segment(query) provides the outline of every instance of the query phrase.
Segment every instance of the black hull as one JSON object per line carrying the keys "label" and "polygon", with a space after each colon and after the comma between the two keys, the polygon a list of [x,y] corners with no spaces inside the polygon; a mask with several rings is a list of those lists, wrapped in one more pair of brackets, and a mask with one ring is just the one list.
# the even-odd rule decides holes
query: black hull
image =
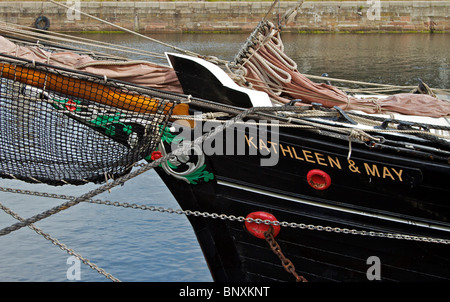
{"label": "black hull", "polygon": [[[179,163],[175,170],[164,164],[157,171],[183,209],[187,210],[244,217],[256,211],[268,212],[281,222],[292,223],[282,227],[276,239],[284,256],[292,262],[298,274],[310,281],[446,281],[450,280],[450,205],[449,201],[450,157],[448,141],[383,132],[375,133],[384,137],[362,143],[353,142],[349,147],[349,134],[339,131],[356,124],[340,109],[338,114],[328,120],[314,121],[322,124],[312,129],[288,127],[271,128],[250,119],[283,120],[283,116],[259,115],[249,117],[249,123],[235,127],[232,132],[215,136],[200,147],[205,157],[194,155],[188,159],[198,163],[197,170],[186,170],[196,176],[194,181],[183,179]],[[285,270],[279,257],[271,249],[265,239],[256,238],[246,227],[242,220],[217,218],[188,215],[214,279],[228,282],[295,281],[294,275]],[[227,85],[227,76],[197,59],[198,67],[187,56],[167,55],[184,89],[196,97],[222,104],[248,104],[247,97],[239,101],[239,94],[229,98],[222,85]],[[202,102],[193,102],[191,109],[205,112],[231,109],[224,105],[219,110]],[[439,243],[427,241],[431,238],[445,240]],[[392,234],[418,236],[413,239]],[[337,121],[344,122],[335,127],[328,127]],[[398,129],[409,127],[407,123],[400,125]],[[260,109],[266,105],[252,104]],[[300,125],[312,119],[305,118]],[[286,106],[279,111],[291,109]],[[255,92],[245,91],[250,96]],[[270,160],[276,157],[276,164]]]}
{"label": "black hull", "polygon": [[[450,178],[449,164],[382,150],[371,150],[364,146],[353,146],[351,159],[360,173],[348,169],[348,142],[320,136],[312,132],[281,129],[279,144],[286,150],[276,166],[260,166],[260,156],[240,156],[212,155],[206,157],[206,170],[214,174],[214,179],[191,184],[174,178],[161,169],[157,171],[183,209],[204,212],[247,217],[250,212],[263,211],[271,213],[280,221],[309,225],[363,231],[368,231],[436,238],[449,239],[450,221],[449,189],[446,183]],[[381,265],[377,272],[382,281],[450,281],[450,244],[445,244],[340,232],[294,227],[282,227],[276,239],[284,255],[292,261],[298,274],[303,276],[309,281],[369,281],[372,263],[368,261],[371,256],[377,257]],[[241,221],[200,217],[190,215],[190,220],[211,271],[214,280],[228,282],[295,281],[295,277],[284,269],[279,258],[273,253],[266,241],[250,234]],[[331,175],[332,186],[325,190],[315,190],[307,183],[306,176],[309,170],[318,168]],[[334,161],[321,161],[329,155]],[[382,174],[383,166],[389,169]]]}

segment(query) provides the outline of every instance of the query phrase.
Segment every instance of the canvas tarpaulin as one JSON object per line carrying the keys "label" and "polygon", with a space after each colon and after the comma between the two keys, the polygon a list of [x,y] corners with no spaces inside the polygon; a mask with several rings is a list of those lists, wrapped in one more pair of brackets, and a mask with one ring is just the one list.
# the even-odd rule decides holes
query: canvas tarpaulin
{"label": "canvas tarpaulin", "polygon": [[450,101],[442,100],[425,94],[403,93],[380,97],[360,98],[349,95],[338,88],[324,83],[315,83],[299,72],[296,65],[284,52],[284,48],[278,30],[269,22],[261,24],[260,29],[255,31],[252,38],[252,43],[248,43],[235,58],[235,65],[247,82],[252,83],[253,88],[267,92],[276,102],[287,103],[294,99],[302,99],[297,105],[319,103],[326,107],[338,106],[345,110],[359,110],[369,113],[384,113],[391,112],[412,115],[434,117],[444,117],[450,115]]}
{"label": "canvas tarpaulin", "polygon": [[0,36],[0,53],[47,64],[76,70],[102,76],[113,79],[129,82],[135,84],[178,93],[182,93],[181,85],[178,81],[175,71],[169,67],[145,61],[130,61],[124,60],[120,61],[102,60],[98,60],[86,54],[80,54],[70,51],[50,51],[37,46],[30,46],[20,45]]}

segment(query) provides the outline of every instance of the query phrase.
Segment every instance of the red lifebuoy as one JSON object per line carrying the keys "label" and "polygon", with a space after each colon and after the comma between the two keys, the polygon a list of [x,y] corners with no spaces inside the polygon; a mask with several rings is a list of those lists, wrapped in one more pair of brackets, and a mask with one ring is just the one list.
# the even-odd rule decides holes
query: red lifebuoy
{"label": "red lifebuoy", "polygon": [[277,220],[274,215],[271,214],[266,212],[260,211],[256,211],[258,212],[253,212],[247,215],[246,219],[251,218],[255,220],[257,219],[261,219],[262,221],[261,223],[245,221],[245,226],[248,231],[254,236],[261,239],[265,239],[264,232],[266,232],[272,225],[273,231],[273,236],[275,237],[279,234],[280,230],[280,226],[279,225],[269,224],[265,224],[264,221],[266,220],[273,221],[277,221]]}
{"label": "red lifebuoy", "polygon": [[310,170],[307,174],[307,181],[309,185],[313,188],[317,190],[324,190],[328,188],[331,184],[331,177],[325,172],[319,169],[312,169],[314,170]]}

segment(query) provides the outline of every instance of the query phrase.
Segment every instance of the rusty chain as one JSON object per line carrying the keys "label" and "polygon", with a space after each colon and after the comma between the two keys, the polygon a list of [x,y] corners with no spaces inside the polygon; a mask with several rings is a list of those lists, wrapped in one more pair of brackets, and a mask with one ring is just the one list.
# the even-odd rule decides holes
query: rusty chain
{"label": "rusty chain", "polygon": [[308,282],[307,279],[302,276],[298,275],[292,262],[292,261],[285,257],[281,250],[281,248],[277,242],[276,241],[273,235],[273,228],[271,225],[268,230],[264,232],[264,235],[265,239],[268,243],[271,249],[278,257],[281,261],[282,265],[286,271],[290,273],[295,277],[297,283],[298,282]]}
{"label": "rusty chain", "polygon": [[[274,225],[286,227],[297,228],[305,230],[313,230],[365,236],[380,237],[433,243],[450,244],[450,240],[446,239],[390,233],[378,232],[326,226],[308,224],[282,221],[276,221],[248,218],[240,216],[212,213],[178,209],[176,210],[169,208],[141,205],[130,203],[87,198],[84,202],[136,209],[155,211],[163,213],[171,213],[188,216],[192,215],[197,217],[200,216],[208,218],[243,222],[247,221],[270,226],[269,230],[272,230]],[[267,242],[272,250],[280,259],[285,270],[293,275],[297,282],[308,282],[305,278],[297,274],[294,266],[290,260],[285,257],[271,232],[264,234]],[[30,224],[28,226],[60,248],[77,257],[84,263],[113,281],[120,281],[88,261],[75,252],[40,230],[36,229],[34,225]],[[10,188],[0,187],[0,192],[16,193],[42,197],[69,200],[73,200],[77,198],[73,196]],[[15,216],[7,208],[0,204],[0,208],[10,215]],[[24,218],[14,217],[20,221]]]}
{"label": "rusty chain", "polygon": [[[248,218],[241,216],[186,210],[151,206],[139,205],[132,203],[112,201],[88,198],[84,202],[129,208],[162,212],[190,216],[190,215],[208,218],[244,222],[254,222],[258,224],[273,225],[278,225],[284,227],[296,228],[306,230],[312,230],[339,233],[355,235],[407,240],[422,242],[445,244],[450,244],[450,240],[448,239],[437,238],[422,236],[417,236],[405,234],[391,233],[360,230],[336,227],[300,223],[281,221],[276,221]],[[57,194],[10,188],[0,187],[0,192],[16,193],[37,196],[51,198],[70,200],[77,198],[72,196]]]}

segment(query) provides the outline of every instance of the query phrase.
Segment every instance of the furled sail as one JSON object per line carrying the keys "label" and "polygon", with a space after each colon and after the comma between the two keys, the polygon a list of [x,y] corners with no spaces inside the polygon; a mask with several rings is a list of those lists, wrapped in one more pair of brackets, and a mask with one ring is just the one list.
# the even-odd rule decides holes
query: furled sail
{"label": "furled sail", "polygon": [[231,65],[234,74],[234,78],[258,90],[264,91],[269,94],[271,98],[277,102],[286,104],[294,99],[302,99],[297,105],[319,103],[326,107],[338,106],[345,110],[359,110],[369,113],[379,113],[394,112],[403,114],[433,117],[444,117],[450,115],[450,101],[441,100],[429,95],[408,93],[401,93],[383,97],[360,98],[349,95],[336,87],[323,83],[315,83],[299,72],[296,64],[284,52],[284,47],[278,30],[270,21],[261,21],[237,55]]}
{"label": "furled sail", "polygon": [[72,51],[63,50],[51,51],[35,45],[22,45],[13,42],[0,35],[0,53],[25,59],[32,61],[39,62],[89,73],[105,77],[172,92],[182,93],[181,86],[174,71],[170,67],[156,64],[148,61],[114,60],[104,60],[95,58],[85,54],[79,54]]}

